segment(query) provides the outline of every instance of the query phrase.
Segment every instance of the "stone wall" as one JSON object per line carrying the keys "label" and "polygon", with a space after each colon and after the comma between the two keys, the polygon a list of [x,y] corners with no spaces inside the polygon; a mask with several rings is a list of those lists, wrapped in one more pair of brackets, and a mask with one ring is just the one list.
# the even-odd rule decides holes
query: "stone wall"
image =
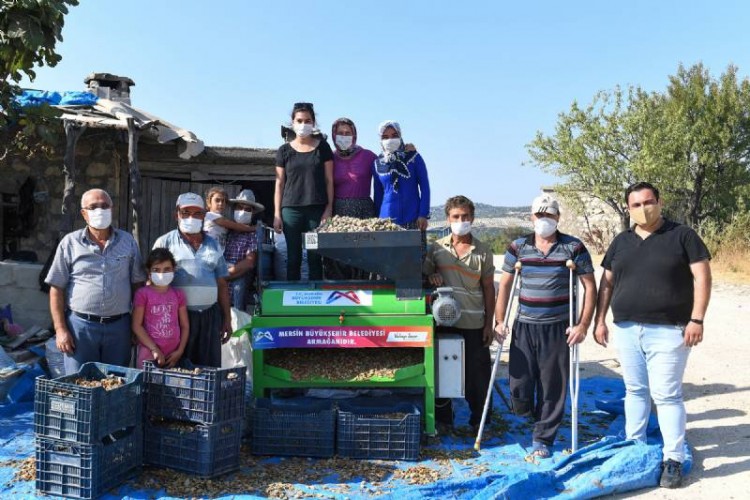
{"label": "stone wall", "polygon": [[[36,186],[35,191],[41,193],[47,191],[47,195],[40,196],[34,203],[34,214],[30,237],[20,239],[17,250],[28,250],[36,252],[39,262],[43,263],[53,250],[60,226],[62,211],[62,202],[64,183],[62,150],[65,138],[61,138],[61,150],[53,157],[37,157],[29,159],[14,157],[0,163],[0,192],[17,194],[21,186],[30,175],[35,180]],[[78,210],[80,206],[80,197],[86,189],[99,188],[107,190],[113,198],[116,212],[123,204],[119,202],[120,194],[123,189],[123,171],[127,177],[127,154],[118,132],[97,130],[85,132],[77,144],[76,151],[75,228],[81,228],[84,224]],[[117,212],[112,214],[115,221],[123,220]],[[125,169],[120,168],[121,164],[125,165]]]}
{"label": "stone wall", "polygon": [[40,291],[38,280],[39,274],[42,268],[42,264],[32,264],[7,261],[0,261],[0,305],[10,303],[14,321],[25,329],[35,325],[45,328],[49,327],[51,323],[51,317],[49,311],[49,295]]}

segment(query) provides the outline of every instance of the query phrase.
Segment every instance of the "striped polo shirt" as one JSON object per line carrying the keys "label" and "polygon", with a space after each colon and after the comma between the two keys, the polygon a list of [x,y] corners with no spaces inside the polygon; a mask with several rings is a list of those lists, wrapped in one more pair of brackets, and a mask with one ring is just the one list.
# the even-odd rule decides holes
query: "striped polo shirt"
{"label": "striped polo shirt", "polygon": [[422,271],[428,275],[437,271],[443,278],[444,286],[448,286],[453,288],[454,295],[461,309],[461,315],[455,326],[456,328],[471,329],[484,328],[485,315],[483,291],[481,285],[481,279],[490,276],[494,276],[493,256],[489,247],[474,237],[468,253],[461,257],[458,256],[452,244],[452,237],[449,235],[432,243],[427,253]]}
{"label": "striped polo shirt", "polygon": [[181,290],[185,293],[188,309],[194,311],[201,311],[215,304],[218,299],[218,291],[217,278],[225,278],[229,275],[223,252],[218,242],[210,236],[204,234],[202,244],[196,251],[181,235],[176,229],[159,237],[154,244],[153,248],[163,247],[171,251],[177,263],[177,267],[172,285]]}
{"label": "striped polo shirt", "polygon": [[502,271],[514,274],[514,265],[519,259],[522,264],[520,280],[520,290],[518,303],[517,320],[523,322],[541,324],[569,321],[569,270],[566,266],[566,261],[572,259],[576,265],[576,275],[590,274],[594,272],[591,257],[584,245],[579,239],[557,231],[557,240],[546,256],[535,245],[535,235],[533,234],[514,240],[509,246],[505,254]]}

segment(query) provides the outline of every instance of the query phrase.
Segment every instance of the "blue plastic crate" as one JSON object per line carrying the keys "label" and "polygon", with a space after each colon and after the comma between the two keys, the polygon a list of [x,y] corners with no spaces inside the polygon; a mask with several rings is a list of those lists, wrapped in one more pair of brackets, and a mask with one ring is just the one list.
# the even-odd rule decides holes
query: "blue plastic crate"
{"label": "blue plastic crate", "polygon": [[160,421],[152,417],[145,420],[145,442],[144,463],[160,467],[169,468],[204,477],[212,477],[238,470],[240,465],[240,454],[242,418],[210,425],[170,421]]}
{"label": "blue plastic crate", "polygon": [[[35,432],[39,436],[86,444],[99,444],[104,437],[118,430],[141,425],[142,419],[142,407],[143,373],[139,370],[98,363],[85,363],[77,374],[65,376],[50,380],[42,376],[36,379],[35,396]],[[121,386],[108,391],[101,387],[95,388],[84,387],[73,383],[76,378],[84,378],[98,380],[105,378],[110,375],[121,377],[126,382]]]}
{"label": "blue plastic crate", "polygon": [[210,367],[195,366],[186,361],[180,365],[184,369],[199,369],[198,373],[159,368],[152,361],[146,361],[144,365],[145,373],[146,415],[206,424],[212,424],[242,418],[245,413],[245,391],[246,371],[245,367],[223,369]]}
{"label": "blue plastic crate", "polygon": [[330,401],[305,398],[295,398],[286,400],[257,399],[253,411],[251,452],[254,454],[269,455],[333,457],[335,449],[335,410]]}
{"label": "blue plastic crate", "polygon": [[337,454],[343,457],[363,459],[385,459],[418,460],[419,456],[421,432],[421,416],[418,408],[414,404],[405,403],[387,404],[381,401],[365,401],[359,400],[339,402],[337,436]]}
{"label": "blue plastic crate", "polygon": [[143,432],[141,427],[134,427],[128,430],[114,433],[101,444],[82,444],[41,437],[36,437],[36,490],[46,494],[85,499],[93,499],[118,486],[131,476],[139,472],[143,461]]}

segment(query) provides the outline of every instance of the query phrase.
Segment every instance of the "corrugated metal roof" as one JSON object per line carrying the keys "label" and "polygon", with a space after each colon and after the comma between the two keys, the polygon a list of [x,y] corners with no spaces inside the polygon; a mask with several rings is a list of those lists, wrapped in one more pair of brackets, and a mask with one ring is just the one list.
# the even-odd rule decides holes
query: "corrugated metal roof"
{"label": "corrugated metal roof", "polygon": [[92,128],[111,128],[127,130],[127,119],[133,119],[135,125],[142,133],[163,144],[176,141],[178,145],[178,156],[183,159],[189,159],[198,155],[205,149],[204,143],[191,131],[174,125],[160,118],[122,102],[107,99],[99,98],[93,106],[73,106],[59,105],[54,107],[62,111],[61,119],[76,122]]}

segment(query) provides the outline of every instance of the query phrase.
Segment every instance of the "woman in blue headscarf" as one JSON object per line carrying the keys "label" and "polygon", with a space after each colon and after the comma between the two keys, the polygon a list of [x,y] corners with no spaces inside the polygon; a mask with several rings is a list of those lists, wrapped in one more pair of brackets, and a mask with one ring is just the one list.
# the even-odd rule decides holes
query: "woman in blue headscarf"
{"label": "woman in blue headscarf", "polygon": [[429,182],[425,163],[420,154],[415,151],[405,151],[399,123],[388,119],[379,125],[382,152],[375,161],[373,165],[374,191],[374,200],[376,212],[380,218],[390,218],[404,228],[426,230],[430,211],[430,197]]}

